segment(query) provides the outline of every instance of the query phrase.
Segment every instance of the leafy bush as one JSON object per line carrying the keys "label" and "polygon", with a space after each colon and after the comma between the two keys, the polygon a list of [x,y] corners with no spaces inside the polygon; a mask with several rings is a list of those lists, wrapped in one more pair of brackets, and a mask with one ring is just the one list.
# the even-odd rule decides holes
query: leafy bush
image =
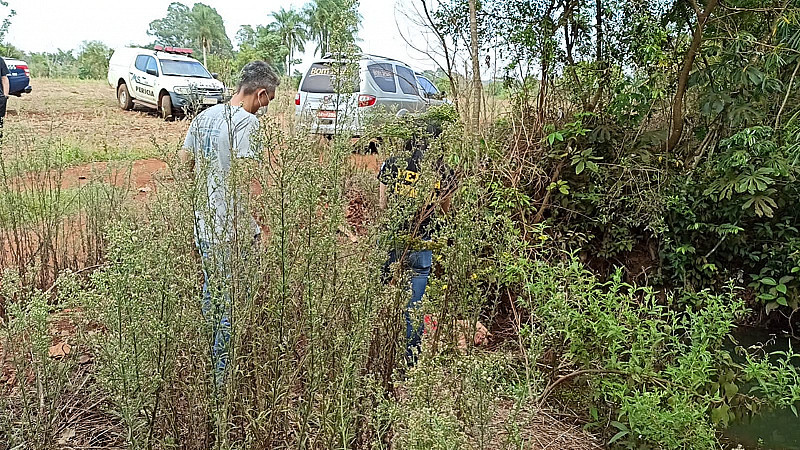
{"label": "leafy bush", "polygon": [[[589,379],[596,408],[607,412],[616,432],[610,441],[634,448],[644,445],[665,448],[711,448],[717,445],[716,427],[725,427],[737,417],[765,401],[774,406],[788,406],[799,399],[794,383],[799,371],[788,362],[798,355],[784,355],[777,365],[751,356],[744,364],[736,363],[727,348],[733,341],[731,334],[737,320],[746,311],[733,290],[718,294],[703,291],[692,295],[696,307],[683,308],[686,302],[678,298],[666,302],[650,288],[639,288],[622,281],[622,273],[618,269],[609,282],[601,283],[577,261],[573,259],[559,265],[533,261],[526,266],[530,268],[519,281],[525,283],[525,294],[517,301],[532,312],[531,322],[525,325],[522,335],[534,355],[544,348],[550,352],[555,379],[550,386],[581,376]],[[569,368],[573,371],[561,376],[556,368]],[[769,386],[770,396],[763,397],[764,390],[755,386]]]}

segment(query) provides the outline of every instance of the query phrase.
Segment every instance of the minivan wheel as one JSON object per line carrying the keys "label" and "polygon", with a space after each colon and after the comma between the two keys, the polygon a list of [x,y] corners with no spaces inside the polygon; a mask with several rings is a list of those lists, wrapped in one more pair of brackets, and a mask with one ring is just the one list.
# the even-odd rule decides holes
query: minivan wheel
{"label": "minivan wheel", "polygon": [[173,110],[171,98],[168,94],[162,96],[160,100],[160,109],[161,117],[165,120],[170,120],[173,116]]}
{"label": "minivan wheel", "polygon": [[133,108],[133,101],[130,95],[125,82],[119,85],[117,92],[119,105],[125,111],[129,110]]}

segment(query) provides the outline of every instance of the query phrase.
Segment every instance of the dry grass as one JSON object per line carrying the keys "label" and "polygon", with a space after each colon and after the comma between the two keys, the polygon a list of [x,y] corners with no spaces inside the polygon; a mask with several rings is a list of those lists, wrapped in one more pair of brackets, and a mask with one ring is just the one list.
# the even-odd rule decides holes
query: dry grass
{"label": "dry grass", "polygon": [[[6,121],[7,135],[11,137],[9,145],[14,151],[6,151],[5,156],[47,146],[52,148],[54,143],[59,144],[67,162],[78,164],[96,161],[144,159],[159,156],[155,144],[168,148],[177,148],[183,139],[190,123],[187,119],[167,122],[160,119],[155,109],[137,105],[133,111],[123,111],[118,106],[114,89],[102,80],[33,79],[32,84],[34,88],[33,93],[10,99]],[[277,97],[270,108],[270,113],[282,127],[289,128],[293,122],[295,91],[289,86],[280,86]]]}
{"label": "dry grass", "polygon": [[117,105],[114,90],[102,81],[35,79],[31,82],[34,87],[33,93],[10,99],[6,121],[7,133],[11,138],[11,145],[17,153],[44,147],[60,146],[66,160],[76,164],[100,160],[131,160],[155,156],[154,142],[167,145],[178,145],[188,127],[188,121],[166,122],[158,118],[155,110],[138,107],[133,111],[122,111]]}
{"label": "dry grass", "polygon": [[[538,450],[552,449],[589,450],[601,449],[605,447],[599,439],[582,428],[579,420],[575,420],[575,416],[563,415],[554,411],[544,410],[535,410],[535,408],[515,408],[511,401],[504,400],[499,403],[497,411],[489,427],[489,431],[493,437],[492,442],[487,448],[492,449],[509,448],[499,444],[517,440],[525,449]],[[516,430],[516,439],[509,439],[509,429],[511,424]]]}

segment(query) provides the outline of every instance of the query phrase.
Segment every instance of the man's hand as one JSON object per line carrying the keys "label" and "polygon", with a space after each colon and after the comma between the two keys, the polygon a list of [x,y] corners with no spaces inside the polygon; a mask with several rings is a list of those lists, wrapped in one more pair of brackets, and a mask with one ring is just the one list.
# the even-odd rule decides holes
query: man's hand
{"label": "man's hand", "polygon": [[193,155],[188,151],[185,148],[181,148],[177,153],[178,159],[180,163],[181,169],[188,173],[193,173],[194,169],[195,161]]}
{"label": "man's hand", "polygon": [[9,96],[10,87],[10,83],[8,79],[8,76],[3,76],[2,79],[2,91],[4,96],[7,97]]}

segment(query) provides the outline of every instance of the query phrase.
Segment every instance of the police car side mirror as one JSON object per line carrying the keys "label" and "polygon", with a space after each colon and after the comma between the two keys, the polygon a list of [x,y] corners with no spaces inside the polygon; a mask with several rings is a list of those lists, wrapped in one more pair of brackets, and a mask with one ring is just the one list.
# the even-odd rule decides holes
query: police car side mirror
{"label": "police car side mirror", "polygon": [[158,76],[158,72],[157,70],[152,68],[148,68],[146,71],[149,75],[156,76]]}
{"label": "police car side mirror", "polygon": [[217,73],[211,73],[212,78],[217,79],[219,78],[219,74]]}

